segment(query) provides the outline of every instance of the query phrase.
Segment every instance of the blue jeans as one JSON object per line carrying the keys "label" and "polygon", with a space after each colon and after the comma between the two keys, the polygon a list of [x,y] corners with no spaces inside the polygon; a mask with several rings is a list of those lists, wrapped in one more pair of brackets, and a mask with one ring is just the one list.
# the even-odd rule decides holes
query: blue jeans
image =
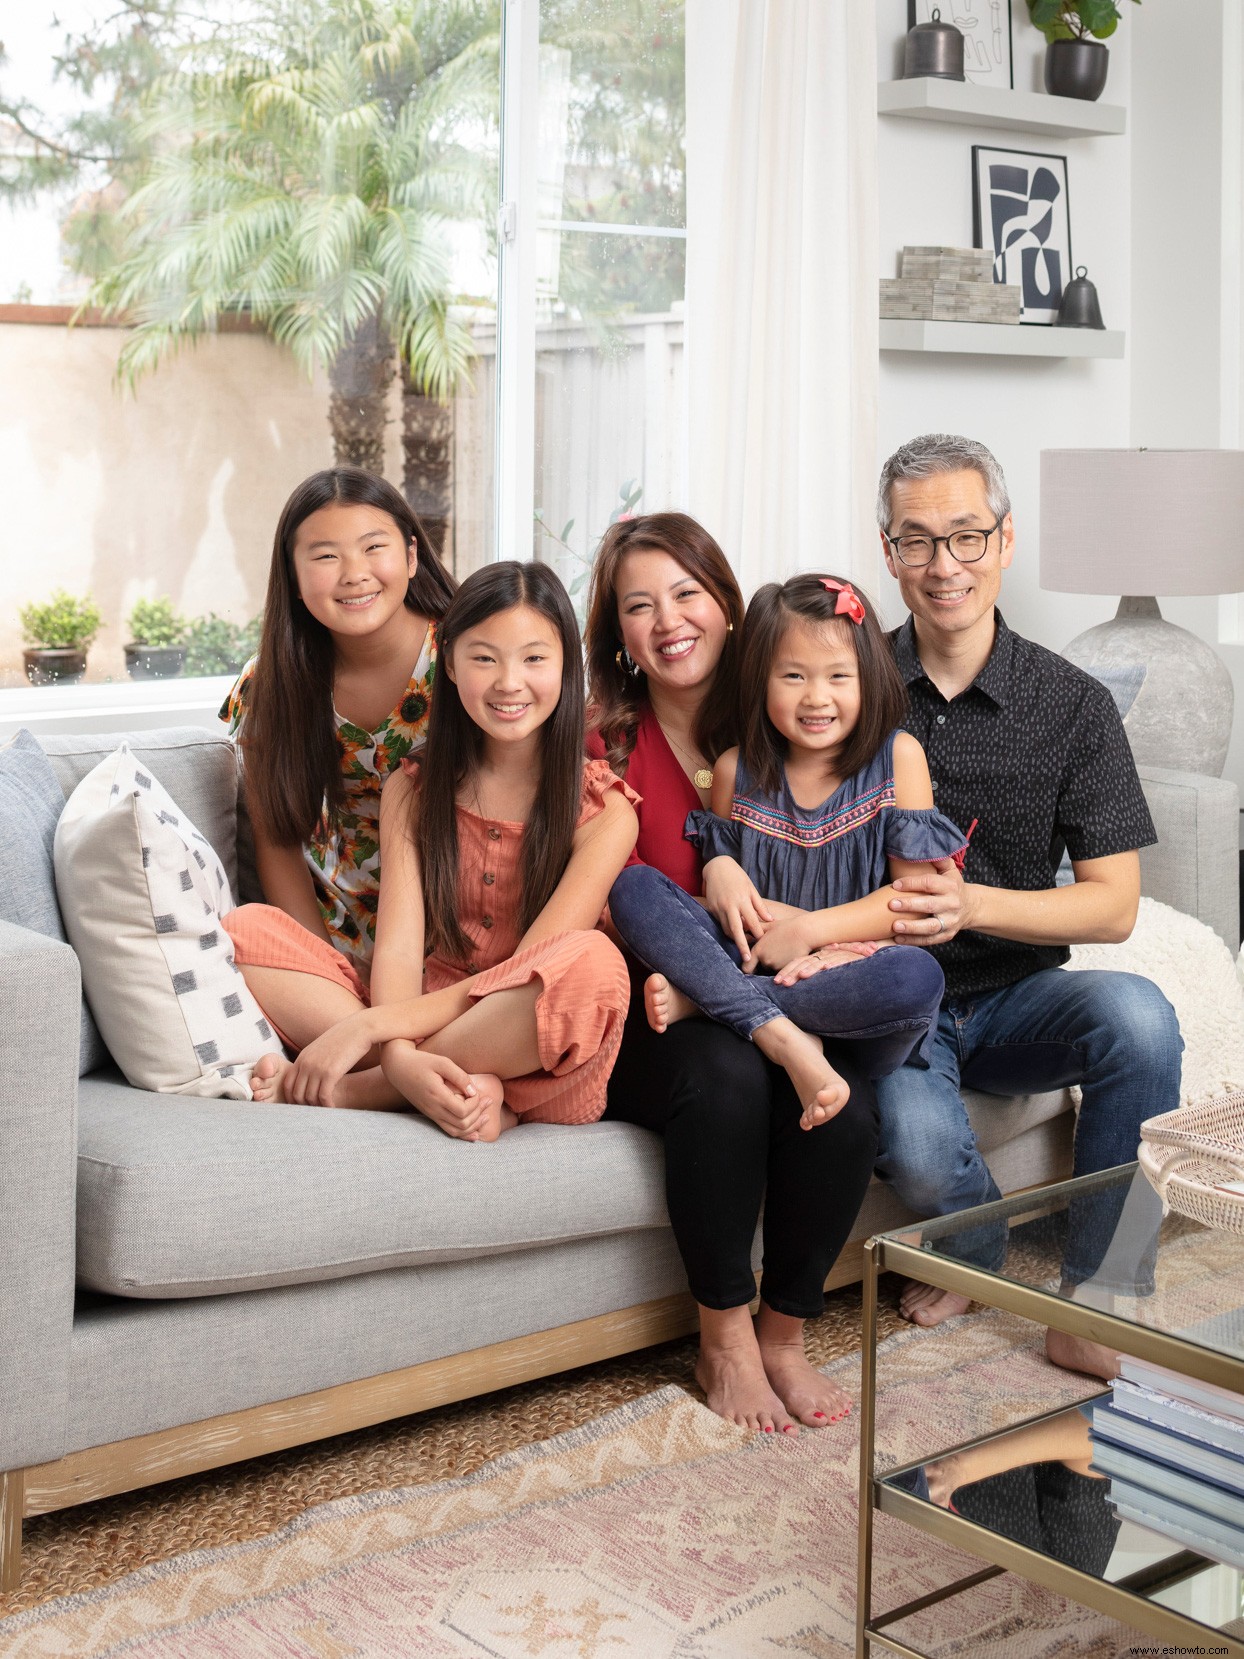
{"label": "blue jeans", "polygon": [[648,865],[624,868],[612,887],[609,900],[611,918],[620,937],[640,961],[663,974],[711,1018],[748,1039],[756,1028],[784,1015],[802,1030],[842,1042],[867,1076],[874,1079],[896,1069],[928,1040],[945,985],[941,969],[928,952],[912,946],[896,946],[816,974],[791,986],[778,986],[770,974],[743,974],[737,949],[704,908],[668,877]]}
{"label": "blue jeans", "polygon": [[[1074,1175],[1084,1175],[1134,1160],[1142,1121],[1178,1106],[1183,1043],[1173,1009],[1156,985],[1141,976],[1107,971],[1041,970],[1006,988],[966,1000],[948,1001],[941,1010],[927,1070],[907,1066],[876,1084],[882,1134],[878,1170],[910,1208],[927,1218],[998,1200],[1001,1195],[981,1155],[960,1094],[961,1084],[999,1097],[996,1110],[1006,1112],[1011,1097],[1079,1084],[1083,1092],[1074,1141]],[[1113,1237],[1126,1190],[1071,1205],[1063,1273],[1067,1282],[1080,1283],[1095,1276]],[[1006,1259],[1006,1222],[946,1240],[942,1247],[966,1261],[996,1272]],[[1134,1253],[1130,1284],[1113,1287],[1144,1294],[1152,1289],[1153,1253],[1160,1210],[1155,1198],[1146,1237]]]}

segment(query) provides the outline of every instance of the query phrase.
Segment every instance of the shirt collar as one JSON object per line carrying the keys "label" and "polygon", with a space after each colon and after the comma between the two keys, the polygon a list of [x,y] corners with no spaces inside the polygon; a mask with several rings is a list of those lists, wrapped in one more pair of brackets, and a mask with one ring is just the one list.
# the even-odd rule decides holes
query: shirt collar
{"label": "shirt collar", "polygon": [[[978,688],[999,707],[1006,705],[1010,687],[1014,637],[999,611],[994,608],[995,638],[989,658],[969,689]],[[909,686],[927,677],[918,653],[913,619],[910,615],[898,631],[895,641],[895,658],[904,683]]]}

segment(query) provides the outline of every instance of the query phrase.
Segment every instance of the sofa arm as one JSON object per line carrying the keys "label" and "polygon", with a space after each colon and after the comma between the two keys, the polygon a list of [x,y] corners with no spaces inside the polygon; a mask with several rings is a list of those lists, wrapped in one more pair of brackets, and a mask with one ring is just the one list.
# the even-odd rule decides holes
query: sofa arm
{"label": "sofa arm", "polygon": [[70,946],[0,920],[0,1403],[0,1471],[50,1460],[63,1454],[74,1296],[75,1260],[76,1119],[81,993],[78,959]]}
{"label": "sofa arm", "polygon": [[1140,850],[1142,893],[1200,919],[1221,935],[1234,954],[1239,948],[1239,793],[1235,785],[1224,779],[1144,765],[1137,768],[1159,838],[1158,845]]}

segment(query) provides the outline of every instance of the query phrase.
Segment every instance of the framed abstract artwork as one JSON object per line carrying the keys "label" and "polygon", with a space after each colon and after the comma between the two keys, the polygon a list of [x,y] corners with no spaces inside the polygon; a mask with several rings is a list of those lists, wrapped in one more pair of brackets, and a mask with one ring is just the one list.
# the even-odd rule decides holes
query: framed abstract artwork
{"label": "framed abstract artwork", "polygon": [[972,146],[974,245],[993,250],[993,281],[1021,287],[1021,323],[1047,325],[1055,323],[1065,286],[1073,274],[1070,234],[1066,156]]}
{"label": "framed abstract artwork", "polygon": [[940,21],[952,23],[965,36],[964,67],[966,81],[974,84],[1009,89],[1013,88],[1012,38],[1010,0],[908,0],[908,28],[932,21],[934,8],[940,11]]}

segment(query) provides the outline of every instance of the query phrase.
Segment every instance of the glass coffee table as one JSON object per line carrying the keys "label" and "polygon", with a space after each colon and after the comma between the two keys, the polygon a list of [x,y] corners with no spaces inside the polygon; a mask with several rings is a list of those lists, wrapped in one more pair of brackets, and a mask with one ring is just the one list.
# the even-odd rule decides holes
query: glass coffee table
{"label": "glass coffee table", "polygon": [[[1162,1221],[1159,1204],[1136,1164],[1131,1164],[874,1237],[865,1247],[857,1659],[881,1650],[921,1659],[921,1651],[899,1637],[892,1626],[1006,1571],[1013,1572],[1183,1651],[1244,1657],[1244,1573],[1178,1538],[1147,1528],[1109,1496],[1114,1483],[1082,1474],[1077,1484],[1059,1471],[1089,1464],[1089,1407],[1068,1406],[1066,1389],[1053,1409],[953,1446],[930,1445],[920,1459],[878,1472],[876,1451],[878,1276],[887,1270],[1165,1368],[1183,1379],[1244,1394],[1244,1235],[1208,1228],[1173,1214]],[[874,1522],[882,1512],[984,1561],[983,1568],[895,1608],[873,1612]],[[1004,1471],[1047,1471],[1059,1489],[1049,1536],[1035,1523],[1033,1499],[1006,1492]],[[1092,1277],[1073,1293],[1061,1278],[1062,1262],[1093,1263]],[[976,1265],[1005,1235],[1006,1263],[995,1273]],[[1108,1387],[1084,1376],[1085,1400],[1108,1397]]]}

